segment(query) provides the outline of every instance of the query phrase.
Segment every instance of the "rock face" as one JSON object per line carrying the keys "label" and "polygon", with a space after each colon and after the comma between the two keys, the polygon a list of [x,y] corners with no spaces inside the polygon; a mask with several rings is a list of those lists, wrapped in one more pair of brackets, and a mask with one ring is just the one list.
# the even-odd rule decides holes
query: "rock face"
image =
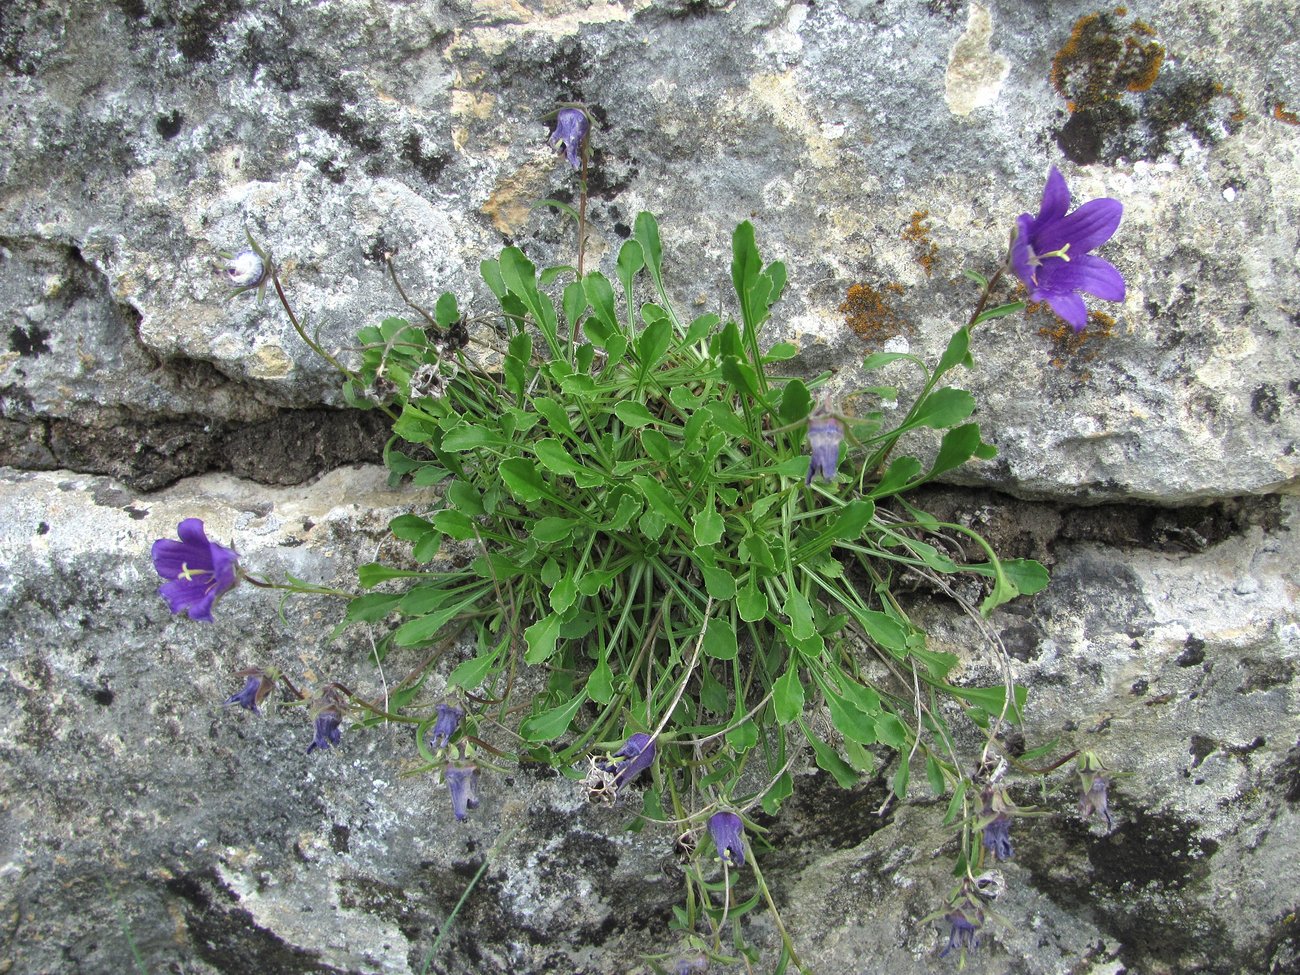
{"label": "rock face", "polygon": [[[376,700],[418,660],[392,658],[376,669],[363,631],[332,637],[338,605],[240,588],[224,597],[212,626],[171,619],[157,594],[147,547],[193,515],[255,567],[339,586],[393,542],[386,522],[419,498],[374,468],[388,431],[372,414],[343,409],[334,373],[306,347],[274,301],[227,300],[218,252],[242,248],[246,229],[273,252],[304,328],[346,359],[358,327],[404,311],[384,260],[421,305],[450,289],[470,311],[486,310],[477,264],[509,240],[542,265],[573,261],[573,226],[536,199],[576,200],[577,183],[539,121],[561,101],[586,101],[596,118],[587,262],[608,267],[639,210],[659,214],[669,286],[688,308],[728,310],[730,230],[751,218],[765,256],[786,261],[791,277],[770,338],[796,342],[808,373],[834,367],[842,390],[862,386],[861,357],[884,346],[934,358],[975,301],[961,269],[994,272],[1017,214],[1036,211],[1047,167],[1060,166],[1078,200],[1110,195],[1126,207],[1119,234],[1101,250],[1128,280],[1124,303],[1102,303],[1080,339],[1043,310],[982,325],[961,383],[977,395],[983,432],[1001,451],[928,499],[1015,554],[1048,562],[1053,585],[991,620],[1030,694],[1025,739],[1093,749],[1130,775],[1111,786],[1117,829],[1104,836],[1081,819],[1064,775],[1046,796],[1015,796],[1055,815],[1017,821],[996,925],[972,965],[985,972],[1291,972],[1300,964],[1292,865],[1300,847],[1299,588],[1300,292],[1299,51],[1289,2],[1187,0],[1128,6],[1007,0],[500,2],[11,1],[0,6],[0,299],[5,321],[0,352],[0,810],[0,972],[643,972],[641,955],[670,948],[679,887],[671,835],[626,832],[627,813],[586,806],[570,781],[527,769],[484,779],[482,808],[461,824],[429,777],[403,777],[418,761],[409,730],[345,728],[340,750],[307,756],[310,717],[285,702],[261,718],[221,707],[239,668],[270,661],[310,680],[341,680]],[[815,972],[932,972],[942,935],[919,920],[942,904],[952,852],[941,799],[879,811],[888,776],[844,794],[810,770],[771,827],[763,864],[803,958]],[[970,681],[996,678],[972,625],[933,593],[911,597],[937,648],[960,653]],[[749,937],[773,952],[777,935],[756,919]],[[452,926],[446,920],[483,864],[483,876]]]}

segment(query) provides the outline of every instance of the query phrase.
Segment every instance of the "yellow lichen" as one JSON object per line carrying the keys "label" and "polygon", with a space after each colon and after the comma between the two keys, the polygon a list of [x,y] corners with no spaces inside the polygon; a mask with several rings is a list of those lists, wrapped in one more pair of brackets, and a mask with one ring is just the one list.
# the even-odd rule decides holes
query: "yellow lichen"
{"label": "yellow lichen", "polygon": [[839,312],[845,316],[845,324],[864,341],[878,343],[895,336],[905,330],[906,324],[894,310],[888,296],[902,294],[904,289],[899,283],[887,283],[883,292],[865,283],[855,283],[848,288],[844,302],[839,307]]}

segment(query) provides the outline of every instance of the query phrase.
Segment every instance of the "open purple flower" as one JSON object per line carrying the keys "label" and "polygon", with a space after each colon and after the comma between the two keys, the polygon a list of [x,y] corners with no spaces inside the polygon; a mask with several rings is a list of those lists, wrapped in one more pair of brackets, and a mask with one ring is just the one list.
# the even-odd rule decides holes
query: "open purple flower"
{"label": "open purple flower", "polygon": [[584,111],[574,108],[565,108],[558,112],[554,131],[549,140],[551,145],[563,148],[567,159],[572,168],[577,169],[581,167],[581,148],[590,130],[590,123]]}
{"label": "open purple flower", "polygon": [[624,744],[612,757],[614,761],[601,763],[602,771],[615,774],[615,787],[620,788],[633,779],[653,762],[656,752],[656,747],[649,734],[637,733],[630,736]]}
{"label": "open purple flower", "polygon": [[1017,228],[1011,246],[1010,260],[1012,269],[1028,290],[1031,301],[1048,303],[1056,314],[1078,333],[1085,329],[1088,312],[1079,293],[1084,292],[1109,301],[1122,301],[1125,296],[1125,283],[1118,270],[1105,260],[1089,253],[1108,240],[1115,233],[1122,215],[1123,205],[1111,197],[1088,201],[1067,216],[1071,195],[1063,176],[1052,166],[1048,177],[1037,218],[1025,212],[1017,220]]}
{"label": "open purple flower", "polygon": [[740,867],[744,865],[743,823],[739,816],[731,812],[724,811],[713,814],[708,821],[707,826],[720,858],[733,867]]}
{"label": "open purple flower", "polygon": [[479,770],[476,765],[449,765],[443,773],[451,794],[454,816],[459,822],[467,818],[467,810],[477,808],[479,804],[478,792]]}
{"label": "open purple flower", "polygon": [[246,677],[246,682],[242,690],[230,696],[225,702],[226,706],[237,705],[260,715],[259,704],[272,692],[275,682],[275,676],[259,668],[249,668],[235,675]]}
{"label": "open purple flower", "polygon": [[235,551],[208,540],[201,519],[188,518],[178,525],[179,541],[159,538],[152,546],[151,555],[154,566],[159,575],[166,580],[159,588],[159,593],[166,599],[173,614],[186,613],[190,619],[212,622],[211,609],[218,598],[236,584],[238,555]]}
{"label": "open purple flower", "polygon": [[809,415],[808,438],[811,451],[811,460],[805,483],[810,485],[815,475],[819,474],[827,481],[831,481],[835,475],[839,459],[839,449],[844,433],[842,424],[831,412],[828,398],[823,398]]}
{"label": "open purple flower", "polygon": [[427,740],[430,748],[435,750],[447,746],[451,737],[456,731],[464,715],[463,709],[454,705],[446,704],[439,704],[436,709],[437,717]]}

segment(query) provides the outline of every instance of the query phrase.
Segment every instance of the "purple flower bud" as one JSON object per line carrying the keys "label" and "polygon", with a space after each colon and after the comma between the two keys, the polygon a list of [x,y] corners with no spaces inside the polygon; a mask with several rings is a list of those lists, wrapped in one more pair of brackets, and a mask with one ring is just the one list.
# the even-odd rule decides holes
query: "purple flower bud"
{"label": "purple flower bud", "polygon": [[266,698],[274,687],[275,676],[259,668],[250,668],[235,675],[246,677],[246,683],[242,690],[230,696],[225,702],[226,706],[237,705],[257,714],[261,713],[258,705]]}
{"label": "purple flower bud", "polygon": [[427,740],[430,748],[434,750],[446,747],[450,739],[457,729],[464,715],[463,709],[454,705],[446,704],[439,704],[436,709],[437,718]]}
{"label": "purple flower bud", "polygon": [[602,770],[616,775],[615,786],[620,788],[632,780],[653,762],[656,752],[656,747],[649,734],[637,733],[630,736],[621,748],[612,756],[614,761],[601,763]]}
{"label": "purple flower bud", "polygon": [[731,812],[724,811],[713,814],[708,821],[707,826],[720,858],[733,867],[740,867],[744,865],[743,823],[739,816]]}
{"label": "purple flower bud", "polygon": [[805,483],[810,485],[815,475],[820,474],[826,482],[833,480],[838,466],[840,444],[843,438],[843,426],[835,416],[831,415],[829,399],[824,397],[812,411],[808,419],[808,438],[811,451],[811,460]]}
{"label": "purple flower bud", "polygon": [[266,271],[265,262],[255,251],[246,249],[236,254],[227,261],[224,271],[230,285],[242,291],[258,287],[263,281]]}
{"label": "purple flower bud", "polygon": [[449,765],[444,772],[444,777],[450,790],[454,815],[459,822],[467,818],[467,810],[479,807],[478,791],[479,769],[473,765]]}
{"label": "purple flower bud", "polygon": [[211,610],[217,599],[236,584],[238,555],[235,551],[208,540],[201,519],[189,518],[178,525],[179,541],[159,538],[152,546],[151,557],[157,573],[166,580],[159,588],[159,593],[166,599],[173,614],[186,613],[191,620],[212,621]]}
{"label": "purple flower bud", "polygon": [[337,685],[330,684],[326,687],[317,702],[315,713],[314,738],[307,750],[308,755],[318,749],[326,750],[339,745],[341,741],[341,732],[340,727],[345,707],[343,695]]}
{"label": "purple flower bud", "polygon": [[558,112],[554,131],[549,140],[551,145],[563,148],[567,159],[572,168],[577,169],[581,167],[581,148],[589,132],[590,123],[584,111],[574,108],[565,108]]}
{"label": "purple flower bud", "polygon": [[1087,310],[1079,292],[1089,293],[1105,300],[1122,301],[1126,292],[1124,278],[1109,262],[1088,252],[1104,243],[1113,236],[1121,219],[1123,207],[1116,199],[1104,198],[1088,201],[1067,216],[1071,195],[1065,180],[1056,168],[1051,167],[1037,218],[1025,213],[1018,218],[1010,254],[1011,269],[1028,290],[1031,301],[1048,303],[1056,314],[1078,333],[1086,328]]}

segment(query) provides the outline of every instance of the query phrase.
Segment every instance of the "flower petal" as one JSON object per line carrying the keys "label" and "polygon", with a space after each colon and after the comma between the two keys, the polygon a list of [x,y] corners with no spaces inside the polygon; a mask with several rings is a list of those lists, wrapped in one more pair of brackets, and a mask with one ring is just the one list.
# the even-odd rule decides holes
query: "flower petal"
{"label": "flower petal", "polygon": [[1050,289],[1054,291],[1084,292],[1109,301],[1123,301],[1126,294],[1125,282],[1119,271],[1107,261],[1094,255],[1082,254],[1068,263],[1054,268],[1050,281]]}
{"label": "flower petal", "polygon": [[1069,207],[1071,197],[1070,192],[1064,178],[1056,167],[1052,165],[1043,193],[1042,201],[1036,223],[1050,222],[1063,218]]}
{"label": "flower petal", "polygon": [[1069,243],[1068,254],[1072,261],[1078,255],[1094,249],[1109,240],[1114,234],[1121,220],[1123,205],[1111,198],[1099,198],[1085,203],[1068,216],[1053,224],[1038,237],[1037,244],[1041,253],[1057,249]]}
{"label": "flower petal", "polygon": [[1071,291],[1044,294],[1034,300],[1046,300],[1055,313],[1078,333],[1083,331],[1087,322],[1087,309],[1081,297],[1077,294]]}
{"label": "flower petal", "polygon": [[1031,235],[1033,227],[1033,218],[1027,213],[1023,213],[1017,220],[1017,234],[1011,246],[1011,262],[1013,271],[1018,279],[1027,287],[1033,288],[1035,277],[1035,266],[1031,261]]}

